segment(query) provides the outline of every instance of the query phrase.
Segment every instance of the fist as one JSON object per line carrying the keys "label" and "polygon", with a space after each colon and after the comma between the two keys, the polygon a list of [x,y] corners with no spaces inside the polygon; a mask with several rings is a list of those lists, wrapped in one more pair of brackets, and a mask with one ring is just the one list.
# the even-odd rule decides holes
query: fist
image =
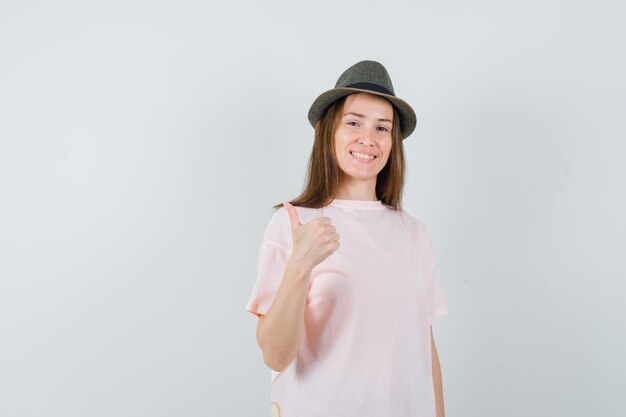
{"label": "fist", "polygon": [[304,225],[300,219],[295,207],[287,202],[283,202],[289,213],[291,225],[293,248],[292,257],[294,261],[302,263],[311,269],[327,258],[339,248],[339,236],[329,217],[318,217]]}

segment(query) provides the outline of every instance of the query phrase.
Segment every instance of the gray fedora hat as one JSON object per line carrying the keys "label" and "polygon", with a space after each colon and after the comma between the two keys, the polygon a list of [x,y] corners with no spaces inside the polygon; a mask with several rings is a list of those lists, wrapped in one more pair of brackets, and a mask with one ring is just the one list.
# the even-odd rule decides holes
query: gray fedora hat
{"label": "gray fedora hat", "polygon": [[396,109],[399,114],[401,127],[402,139],[408,137],[413,131],[417,123],[417,118],[415,112],[409,104],[395,95],[394,89],[388,73],[384,66],[376,61],[364,60],[353,65],[341,74],[336,83],[334,88],[323,93],[313,102],[308,113],[308,120],[314,128],[316,123],[321,118],[332,103],[343,97],[354,93],[363,92],[385,97]]}

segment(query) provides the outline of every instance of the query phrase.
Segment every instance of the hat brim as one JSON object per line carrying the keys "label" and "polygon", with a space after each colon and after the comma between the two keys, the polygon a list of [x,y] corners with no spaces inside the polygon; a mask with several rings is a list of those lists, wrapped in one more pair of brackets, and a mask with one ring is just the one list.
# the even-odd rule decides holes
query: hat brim
{"label": "hat brim", "polygon": [[346,87],[341,87],[329,90],[318,96],[311,106],[308,113],[308,119],[310,123],[314,128],[317,121],[321,118],[332,103],[341,98],[348,95],[361,92],[380,96],[386,98],[395,107],[399,114],[402,140],[406,138],[415,130],[417,122],[417,117],[411,106],[403,100],[395,96],[370,90]]}

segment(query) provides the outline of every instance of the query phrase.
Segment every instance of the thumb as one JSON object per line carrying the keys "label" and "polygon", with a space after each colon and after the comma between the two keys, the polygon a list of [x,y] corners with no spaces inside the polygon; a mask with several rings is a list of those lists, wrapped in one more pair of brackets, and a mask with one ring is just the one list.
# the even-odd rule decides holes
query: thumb
{"label": "thumb", "polygon": [[291,225],[292,232],[296,230],[297,228],[303,224],[300,219],[298,214],[295,208],[291,203],[287,202],[283,202],[283,204],[287,209],[289,213]]}

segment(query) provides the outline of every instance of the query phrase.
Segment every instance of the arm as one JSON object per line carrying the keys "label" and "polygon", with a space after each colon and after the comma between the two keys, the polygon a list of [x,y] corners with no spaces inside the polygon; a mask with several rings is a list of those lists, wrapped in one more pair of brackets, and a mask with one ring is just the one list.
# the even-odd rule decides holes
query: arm
{"label": "arm", "polygon": [[272,304],[265,318],[260,316],[257,331],[257,341],[263,352],[264,363],[276,371],[281,372],[293,362],[297,354],[305,332],[305,308],[312,270],[315,266],[324,260],[339,248],[339,237],[329,217],[320,217],[303,224],[294,206],[287,202],[283,202],[284,207],[288,210],[290,219],[293,244],[293,250],[289,258],[280,284]]}
{"label": "arm", "polygon": [[297,354],[305,331],[304,318],[304,313],[312,267],[293,261],[289,259],[281,282],[272,305],[266,316],[260,315],[257,327],[257,341],[263,353],[263,358],[266,365],[277,372],[282,372],[293,360]]}
{"label": "arm", "polygon": [[431,343],[432,359],[432,369],[434,388],[436,408],[436,417],[445,417],[443,396],[442,381],[441,369],[439,360],[432,332],[432,326],[430,326]]}

